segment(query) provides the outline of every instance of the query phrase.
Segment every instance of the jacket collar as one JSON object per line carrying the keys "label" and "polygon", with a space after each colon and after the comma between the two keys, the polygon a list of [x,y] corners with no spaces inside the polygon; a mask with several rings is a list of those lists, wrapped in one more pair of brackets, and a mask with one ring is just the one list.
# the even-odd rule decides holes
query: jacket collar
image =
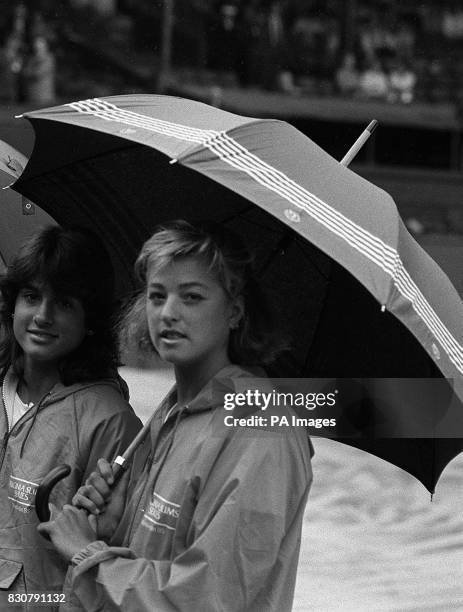
{"label": "jacket collar", "polygon": [[[179,409],[183,415],[202,412],[223,406],[224,398],[224,394],[236,391],[236,379],[248,378],[266,378],[264,371],[260,368],[251,370],[235,364],[231,364],[224,367],[213,376],[187,405]],[[177,399],[177,389],[175,384],[166,397],[161,407],[164,412],[174,405]],[[178,413],[178,410],[173,410],[171,417]]]}

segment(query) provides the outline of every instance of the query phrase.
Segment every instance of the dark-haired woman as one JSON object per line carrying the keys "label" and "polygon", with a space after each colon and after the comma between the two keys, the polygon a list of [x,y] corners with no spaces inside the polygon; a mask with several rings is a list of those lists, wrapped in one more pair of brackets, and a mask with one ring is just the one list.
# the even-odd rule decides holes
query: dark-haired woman
{"label": "dark-haired woman", "polygon": [[[122,610],[126,612],[219,612],[288,612],[292,607],[303,513],[312,478],[309,441],[304,429],[231,426],[225,425],[224,396],[246,388],[250,366],[262,365],[272,354],[272,345],[266,324],[265,307],[247,255],[235,237],[222,232],[210,232],[184,222],[174,222],[160,228],[144,246],[135,266],[145,289],[127,320],[131,336],[140,329],[161,357],[174,365],[176,385],[155,415],[147,443],[148,457],[141,451],[135,461],[128,483],[126,479],[111,493],[112,469],[108,461],[100,460],[97,469],[74,498],[74,506],[67,506],[51,521],[40,526],[71,565],[67,580],[68,610]],[[76,505],[93,512],[105,509],[96,521]],[[249,415],[257,412],[249,406]]]}
{"label": "dark-haired woman", "polygon": [[0,415],[0,610],[28,608],[24,594],[43,594],[45,598],[39,602],[47,609],[56,609],[67,566],[51,545],[37,531],[38,520],[34,505],[36,490],[44,476],[58,464],[67,463],[72,467],[71,475],[55,487],[50,500],[59,508],[69,502],[78,488],[95,468],[97,459],[103,456],[110,460],[132,439],[141,425],[127,401],[127,388],[117,374],[117,354],[114,333],[111,328],[113,301],[113,272],[107,253],[94,235],[84,230],[49,227],[40,231],[24,244],[0,280],[1,304],[0,380],[2,389]]}

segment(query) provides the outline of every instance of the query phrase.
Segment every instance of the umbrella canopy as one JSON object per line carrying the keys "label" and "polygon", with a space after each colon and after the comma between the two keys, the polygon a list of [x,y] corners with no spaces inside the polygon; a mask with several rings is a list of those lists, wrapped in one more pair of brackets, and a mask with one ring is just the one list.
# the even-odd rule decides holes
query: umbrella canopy
{"label": "umbrella canopy", "polygon": [[4,189],[13,183],[21,174],[28,161],[24,155],[0,139],[0,268],[4,267],[15,253],[19,245],[38,228],[55,222],[47,213],[10,189]]}
{"label": "umbrella canopy", "polygon": [[461,272],[461,264],[463,252],[463,236],[460,234],[432,234],[417,235],[417,241],[438,264],[444,270],[462,298],[463,298],[463,276]]}
{"label": "umbrella canopy", "polygon": [[[61,223],[74,222],[95,228],[105,241],[117,268],[121,292],[132,289],[131,270],[136,254],[157,223],[174,218],[204,218],[224,224],[239,232],[256,254],[261,278],[274,293],[279,328],[291,341],[293,350],[278,361],[272,374],[282,377],[415,377],[444,376],[452,380],[457,397],[463,398],[463,305],[454,287],[436,264],[413,240],[400,218],[391,196],[345,168],[292,126],[282,121],[249,119],[189,100],[165,96],[141,95],[93,99],[27,113],[37,136],[30,162],[13,189],[39,203]],[[463,446],[460,440],[424,441],[425,450],[418,444],[404,448],[401,441],[389,440],[384,449],[381,444],[367,449],[410,471],[432,490],[443,467]]]}

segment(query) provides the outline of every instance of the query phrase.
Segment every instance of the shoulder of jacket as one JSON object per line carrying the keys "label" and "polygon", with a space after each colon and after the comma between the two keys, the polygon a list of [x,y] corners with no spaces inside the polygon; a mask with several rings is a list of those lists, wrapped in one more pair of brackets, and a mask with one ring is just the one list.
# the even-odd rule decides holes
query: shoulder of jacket
{"label": "shoulder of jacket", "polygon": [[80,398],[87,401],[105,401],[109,400],[112,402],[116,402],[122,405],[127,405],[128,402],[119,388],[113,384],[98,383],[83,389],[75,391],[76,398]]}
{"label": "shoulder of jacket", "polygon": [[[73,402],[78,412],[86,412],[90,409],[94,408],[99,417],[107,417],[126,411],[134,413],[128,401],[123,395],[121,391],[116,384],[102,381],[94,384],[72,390],[69,395],[73,397]],[[67,398],[63,398],[65,402]]]}

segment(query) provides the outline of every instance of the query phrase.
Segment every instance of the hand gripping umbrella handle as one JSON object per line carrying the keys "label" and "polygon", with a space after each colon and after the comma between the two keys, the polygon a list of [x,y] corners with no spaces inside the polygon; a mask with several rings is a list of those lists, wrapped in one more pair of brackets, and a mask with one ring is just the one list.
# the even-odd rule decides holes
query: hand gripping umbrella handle
{"label": "hand gripping umbrella handle", "polygon": [[[36,513],[41,523],[50,520],[49,497],[55,485],[70,474],[71,470],[70,466],[66,464],[61,464],[50,471],[45,477],[37,489],[35,500]],[[128,465],[127,461],[121,461],[122,457],[118,456],[115,460],[112,465],[114,479],[113,486],[115,486],[122,476]]]}
{"label": "hand gripping umbrella handle", "polygon": [[[41,523],[50,520],[49,501],[49,497],[54,486],[61,480],[69,475],[71,471],[71,467],[66,464],[61,464],[50,471],[45,477],[37,489],[35,500],[36,513]],[[114,487],[120,479],[127,468],[130,460],[136,450],[142,441],[150,427],[152,417],[147,421],[124,453],[113,461],[112,465],[114,481],[112,486]]]}

